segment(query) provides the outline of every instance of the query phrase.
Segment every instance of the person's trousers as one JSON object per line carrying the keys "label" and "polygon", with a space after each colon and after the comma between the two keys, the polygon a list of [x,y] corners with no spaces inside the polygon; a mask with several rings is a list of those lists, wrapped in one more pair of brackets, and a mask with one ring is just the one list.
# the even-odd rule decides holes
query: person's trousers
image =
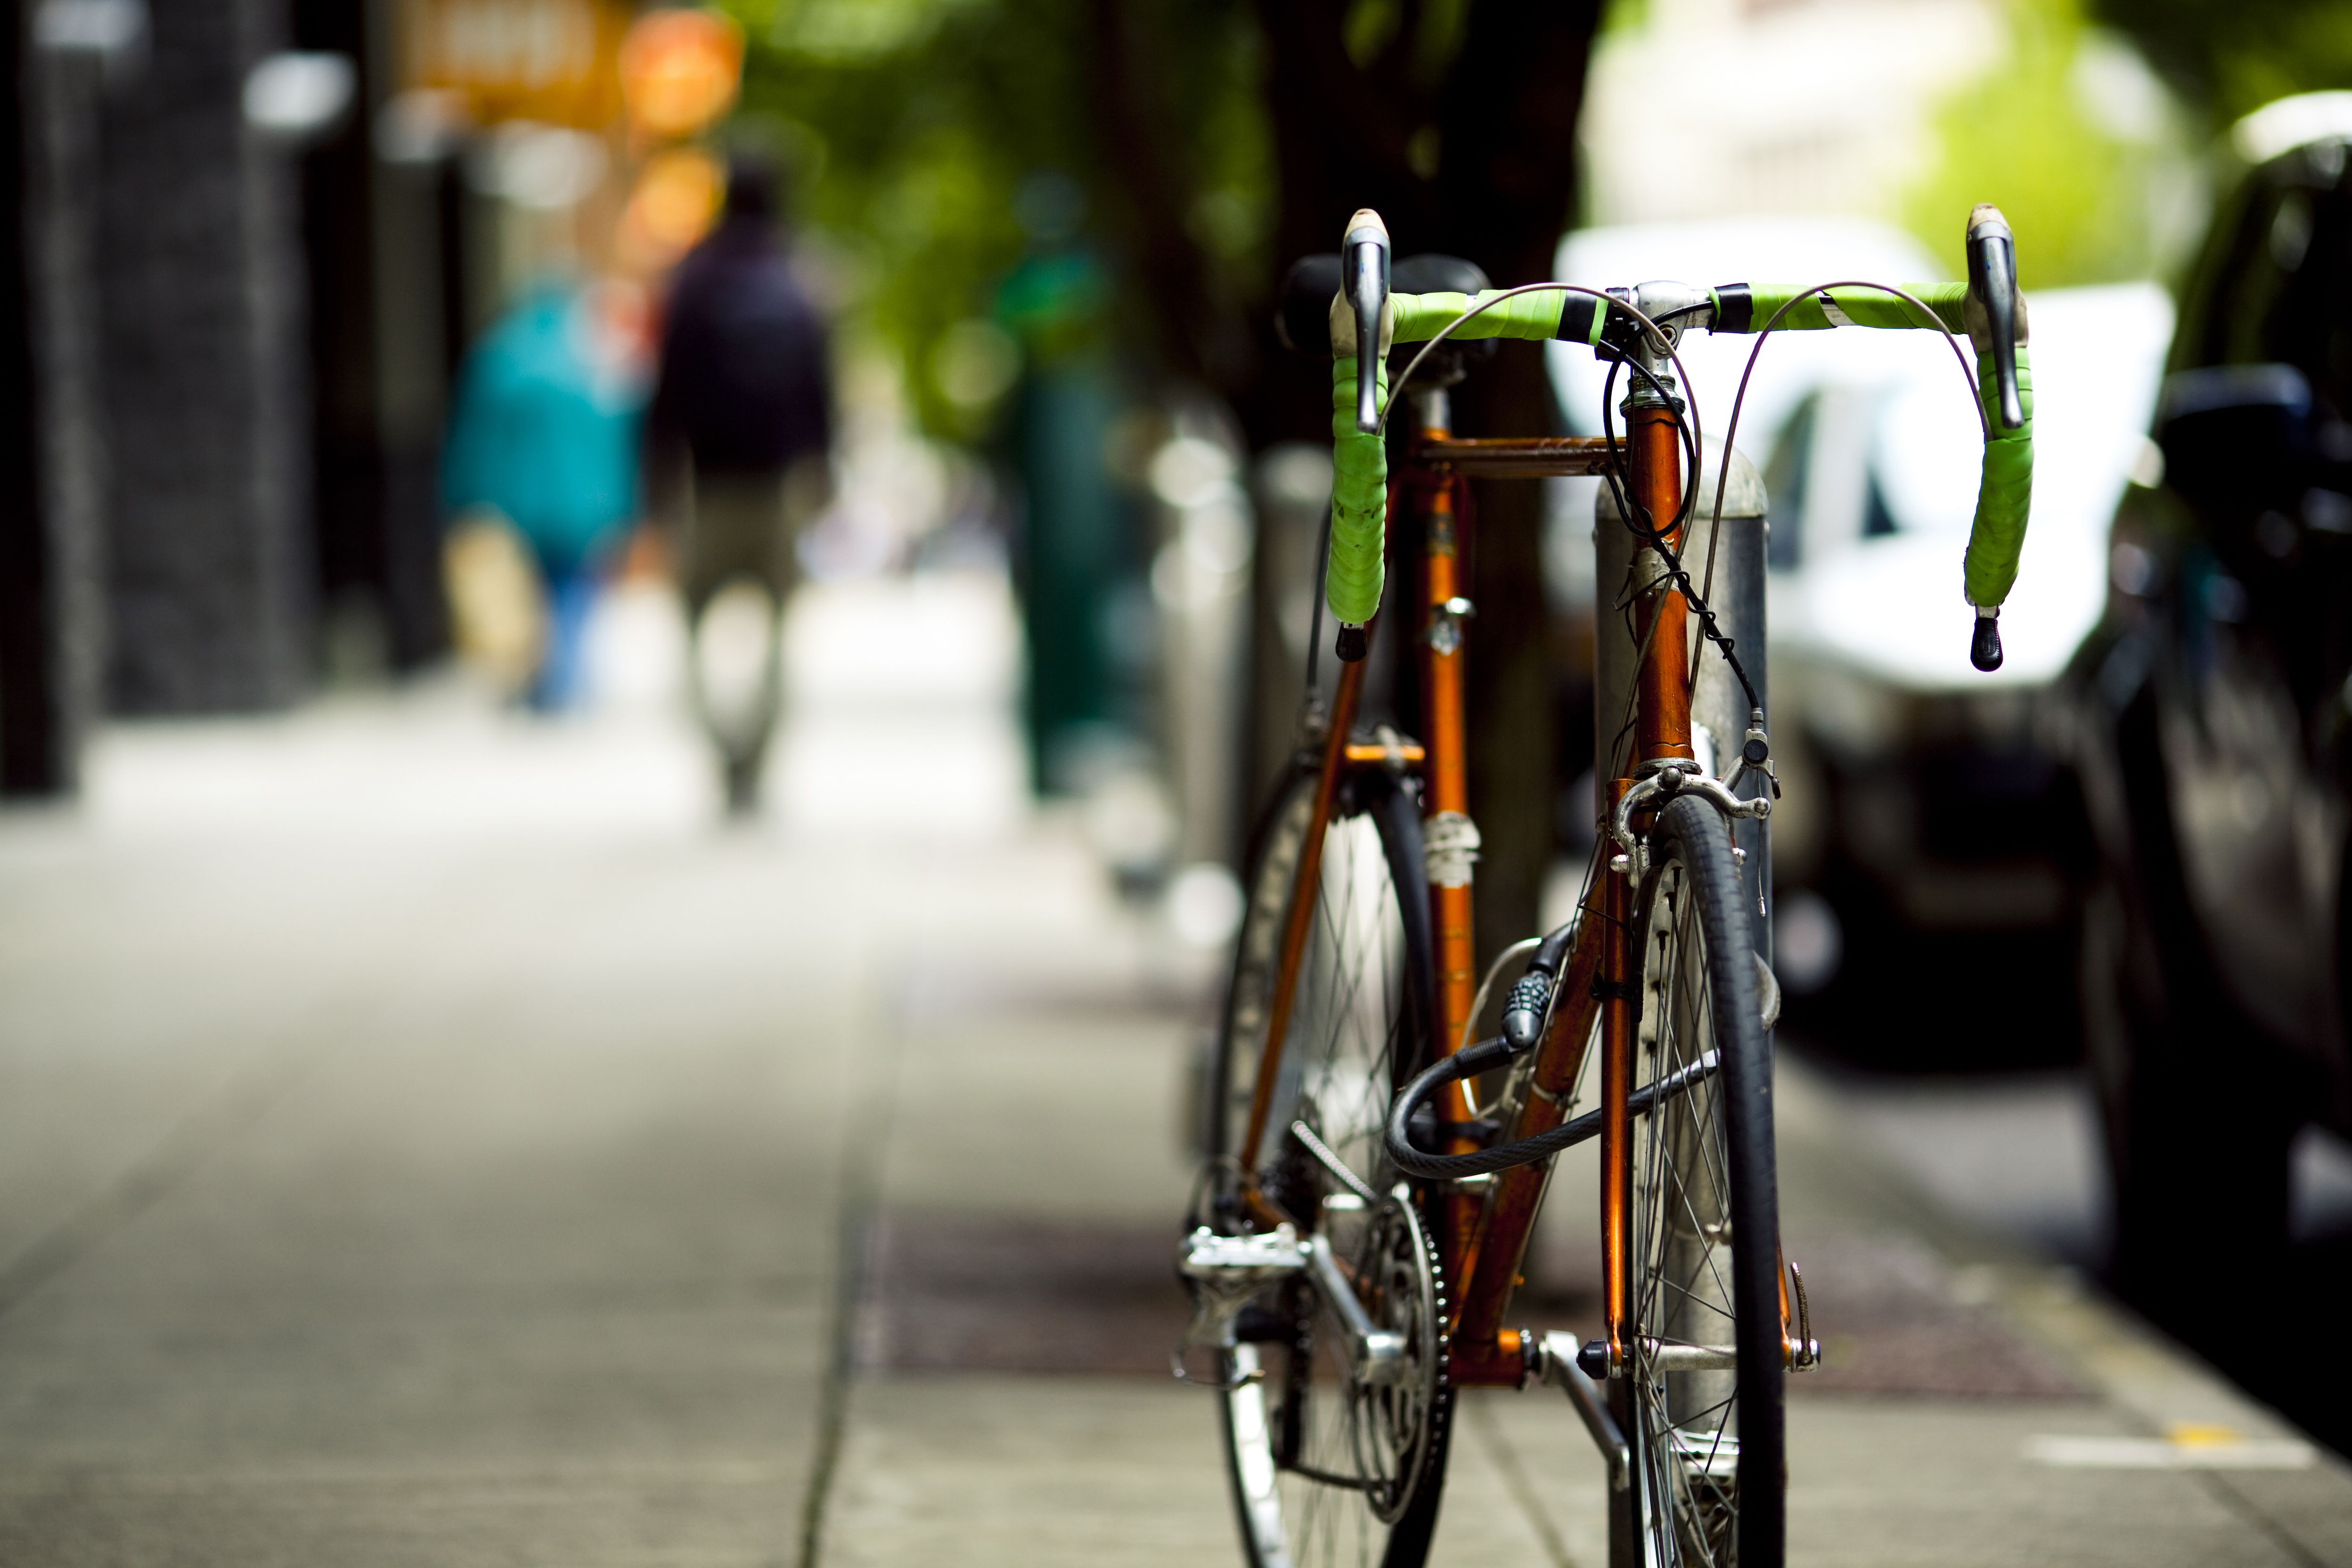
{"label": "person's trousers", "polygon": [[[730,770],[755,770],[772,737],[782,702],[780,637],[782,609],[797,577],[793,517],[784,472],[695,472],[682,536],[681,580],[696,655],[688,660],[695,709]],[[705,685],[699,644],[705,613],[721,591],[740,582],[763,590],[771,605],[768,645],[756,693],[749,709],[722,714],[714,709]]]}

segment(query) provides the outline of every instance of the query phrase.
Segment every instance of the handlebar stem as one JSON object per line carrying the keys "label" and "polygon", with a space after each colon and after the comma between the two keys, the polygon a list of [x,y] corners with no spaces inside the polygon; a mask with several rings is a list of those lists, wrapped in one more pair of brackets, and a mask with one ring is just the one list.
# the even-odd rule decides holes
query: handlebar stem
{"label": "handlebar stem", "polygon": [[1711,328],[1715,325],[1712,290],[1669,279],[1643,282],[1633,290],[1633,302],[1644,314],[1659,324],[1664,341],[1645,344],[1651,354],[1661,360],[1676,346],[1683,332],[1694,328]]}

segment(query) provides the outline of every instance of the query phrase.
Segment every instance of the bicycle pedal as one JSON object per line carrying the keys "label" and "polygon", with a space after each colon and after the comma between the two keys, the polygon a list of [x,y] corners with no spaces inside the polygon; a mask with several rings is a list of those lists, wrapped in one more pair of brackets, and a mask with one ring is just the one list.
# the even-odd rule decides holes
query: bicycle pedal
{"label": "bicycle pedal", "polygon": [[1223,1236],[1203,1226],[1195,1228],[1182,1243],[1178,1268],[1184,1277],[1196,1279],[1228,1279],[1240,1275],[1268,1277],[1303,1268],[1303,1255],[1295,1227],[1286,1222],[1268,1233]]}
{"label": "bicycle pedal", "polygon": [[1235,1236],[1222,1235],[1204,1226],[1195,1228],[1180,1246],[1176,1269],[1194,1289],[1193,1316],[1182,1340],[1182,1347],[1229,1347],[1235,1343],[1237,1321],[1250,1300],[1268,1286],[1302,1269],[1307,1264],[1295,1227],[1286,1222],[1268,1233]]}

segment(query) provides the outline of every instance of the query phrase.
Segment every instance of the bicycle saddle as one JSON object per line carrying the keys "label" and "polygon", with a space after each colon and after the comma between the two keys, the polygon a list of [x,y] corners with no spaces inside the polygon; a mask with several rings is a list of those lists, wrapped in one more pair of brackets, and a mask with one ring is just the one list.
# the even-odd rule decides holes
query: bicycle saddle
{"label": "bicycle saddle", "polygon": [[[1328,312],[1342,279],[1340,256],[1334,252],[1305,256],[1293,264],[1283,281],[1276,318],[1276,335],[1286,349],[1304,357],[1326,360],[1330,356]],[[1391,268],[1391,289],[1402,293],[1454,292],[1474,294],[1492,286],[1486,274],[1474,263],[1461,258],[1432,253],[1400,258]],[[1416,380],[1441,386],[1459,380],[1469,363],[1491,357],[1496,348],[1492,339],[1446,344],[1438,354],[1452,355],[1452,366],[1426,365]],[[1409,354],[1391,353],[1391,365],[1401,365]]]}

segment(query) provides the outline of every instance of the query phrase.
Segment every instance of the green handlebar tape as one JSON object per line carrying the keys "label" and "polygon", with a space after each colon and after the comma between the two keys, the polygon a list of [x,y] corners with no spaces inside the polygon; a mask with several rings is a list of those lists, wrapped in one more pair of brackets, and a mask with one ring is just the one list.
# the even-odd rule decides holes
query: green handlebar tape
{"label": "green handlebar tape", "polygon": [[1990,355],[1978,355],[1979,395],[1991,430],[1985,449],[1979,495],[1965,558],[1964,581],[1967,601],[1980,609],[1998,608],[2015,582],[2030,515],[2032,475],[2032,383],[2027,345],[2020,344],[2016,350],[2020,397],[2025,417],[2021,426],[2012,431],[2001,426],[1996,374]]}
{"label": "green handlebar tape", "polygon": [[[1387,500],[1386,449],[1381,437],[1357,430],[1357,361],[1349,354],[1333,359],[1332,427],[1335,441],[1331,540],[1326,581],[1326,600],[1337,619],[1358,626],[1370,621],[1380,605],[1384,585],[1384,542]],[[1556,335],[1567,292],[1546,290],[1511,297],[1463,323],[1451,336],[1463,339],[1511,338],[1547,340]],[[1391,294],[1396,311],[1391,342],[1407,342],[1430,340],[1494,290],[1474,297],[1457,293]],[[1385,408],[1388,386],[1387,365],[1376,364],[1378,401]]]}
{"label": "green handlebar tape", "polygon": [[[1465,322],[1450,335],[1449,341],[1507,338],[1543,341],[1555,337],[1569,294],[1566,290],[1549,289],[1512,296]],[[1444,292],[1392,295],[1396,307],[1393,342],[1426,342],[1483,300],[1502,291],[1486,290],[1475,296]]]}
{"label": "green handlebar tape", "polygon": [[[1385,449],[1380,437],[1356,430],[1355,360],[1342,356],[1334,360],[1333,410],[1335,453],[1332,539],[1325,594],[1332,613],[1344,622],[1362,625],[1377,612],[1382,592],[1387,477]],[[2014,584],[2030,515],[2032,466],[2032,378],[2028,349],[2018,346],[2018,373],[2025,421],[2016,431],[2000,425],[1997,382],[1989,356],[1978,355],[1979,395],[1991,428],[1965,563],[1966,597],[1975,607],[1996,608]],[[1826,330],[1841,326],[1965,331],[1966,283],[1920,283],[1903,286],[1933,313],[1927,320],[1907,300],[1871,288],[1801,290],[1792,285],[1727,286],[1716,290],[1716,331]],[[1570,293],[1545,289],[1507,299],[1459,325],[1451,337],[1548,340],[1558,336]],[[1426,342],[1496,290],[1473,297],[1457,293],[1395,294],[1393,342]],[[1377,368],[1382,405],[1387,392],[1386,366]],[[1591,335],[1597,336],[1603,313],[1591,310]]]}
{"label": "green handlebar tape", "polygon": [[[1966,331],[1961,313],[1968,289],[1965,283],[1903,284],[1904,289],[1932,309],[1936,320],[1921,320],[1918,311],[1905,300],[1874,289],[1846,288],[1802,292],[1795,286],[1753,285],[1747,288],[1752,305],[1745,326],[1736,330],[1719,326],[1714,329],[1761,331],[1783,306],[1797,301],[1773,326],[1773,331],[1822,330],[1841,326],[1894,329],[1916,328]],[[1727,289],[1717,289],[1718,321],[1722,320],[1721,297]]]}
{"label": "green handlebar tape", "polygon": [[[1968,286],[1963,283],[1919,283],[1902,286],[1933,312],[1927,320],[1908,301],[1872,288],[1850,288],[1801,291],[1795,285],[1730,285],[1711,291],[1717,308],[1710,331],[1741,332],[1759,331],[1784,305],[1796,301],[1778,321],[1775,331],[1825,330],[1840,326],[1966,331],[1961,313]],[[1606,313],[1568,290],[1538,289],[1504,299],[1481,314],[1463,321],[1449,336],[1464,340],[1507,338],[1543,341],[1560,336],[1565,307],[1572,301],[1580,305],[1578,339],[1597,339]],[[1394,294],[1395,314],[1392,342],[1412,342],[1430,340],[1477,304],[1503,291],[1487,290],[1475,296],[1457,293]],[[1747,304],[1744,319],[1737,305]]]}
{"label": "green handlebar tape", "polygon": [[[1990,355],[1978,354],[1979,395],[1990,428],[1978,500],[1964,565],[1965,597],[1974,606],[1989,610],[2000,605],[2014,584],[2030,516],[2032,472],[2032,399],[2029,350],[2019,344],[2017,364],[2024,423],[2013,431],[2000,425],[1997,380]],[[1936,319],[1927,321],[1908,301],[1876,289],[1846,288],[1801,293],[1792,286],[1754,285],[1746,289],[1749,310],[1742,330],[1760,332],[1786,305],[1773,330],[1820,330],[1840,326],[1887,328],[1938,328],[1958,333],[1967,331],[1963,312],[1968,291],[1966,283],[1909,284],[1904,288],[1932,310]],[[1727,296],[1739,292],[1731,288],[1716,290],[1718,321],[1738,318],[1737,309],[1726,311]]]}
{"label": "green handlebar tape", "polygon": [[[1333,432],[1335,439],[1331,533],[1326,584],[1326,599],[1334,616],[1342,622],[1360,625],[1370,622],[1380,605],[1383,587],[1387,480],[1386,451],[1382,437],[1357,429],[1357,361],[1351,356],[1333,360]],[[1375,362],[1376,386],[1381,405],[1385,407],[1388,378],[1385,364]]]}

